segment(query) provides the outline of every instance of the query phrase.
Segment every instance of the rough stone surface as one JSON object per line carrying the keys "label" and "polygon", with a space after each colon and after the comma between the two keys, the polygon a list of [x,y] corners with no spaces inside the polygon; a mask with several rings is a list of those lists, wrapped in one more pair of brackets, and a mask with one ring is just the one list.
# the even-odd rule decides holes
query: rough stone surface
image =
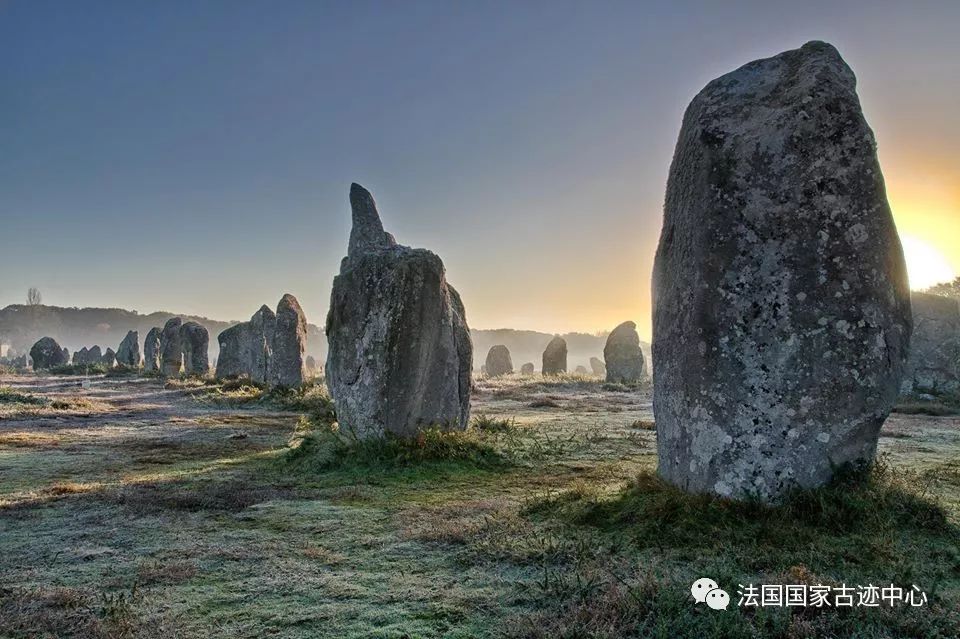
{"label": "rough stone surface", "polygon": [[543,375],[556,375],[566,372],[567,368],[567,345],[565,340],[559,336],[555,336],[548,344],[543,353],[542,358],[542,366],[541,371]]}
{"label": "rough stone surface", "polygon": [[913,292],[911,296],[913,321],[914,326],[908,363],[908,372],[903,383],[903,391],[935,395],[950,395],[960,393],[960,302],[955,299],[929,294]]}
{"label": "rough stone surface", "polygon": [[206,375],[209,370],[209,335],[206,328],[196,322],[188,321],[180,326],[180,340],[183,356],[183,364],[184,372],[189,375]]}
{"label": "rough stone surface", "polygon": [[327,384],[335,402],[340,428],[362,437],[390,433],[401,436],[413,436],[423,427],[437,426],[460,430],[468,425],[472,359],[472,345],[462,303],[455,289],[446,282],[444,265],[438,256],[427,250],[400,246],[383,229],[372,195],[355,183],[350,192],[353,221],[348,254],[334,280],[326,328],[329,345],[326,368]]}
{"label": "rough stone surface", "polygon": [[645,360],[640,346],[640,342],[635,323],[631,321],[626,321],[616,327],[608,336],[604,349],[604,358],[606,365],[606,381],[613,383],[627,383],[638,382],[643,379],[645,371]]}
{"label": "rough stone surface", "polygon": [[183,363],[183,353],[181,336],[182,318],[171,318],[165,324],[160,336],[160,370],[165,377],[175,377],[180,375]]}
{"label": "rough stone surface", "polygon": [[114,367],[116,363],[116,355],[112,348],[107,347],[100,359],[100,362],[110,368]]}
{"label": "rough stone surface", "polygon": [[249,376],[253,381],[266,384],[270,382],[270,362],[272,354],[273,337],[276,326],[276,314],[268,306],[264,305],[251,317],[247,334],[248,340],[242,357],[247,362]]}
{"label": "rough stone surface", "polygon": [[304,354],[306,343],[307,320],[298,300],[292,294],[285,294],[279,302],[275,317],[275,328],[273,333],[269,369],[270,385],[292,388],[301,385],[305,376]]}
{"label": "rough stone surface", "polygon": [[661,477],[684,489],[741,498],[751,495],[773,502],[794,486],[812,487],[825,484],[839,465],[870,461],[875,454],[879,430],[897,398],[909,346],[911,327],[910,300],[902,251],[887,200],[872,133],[861,112],[853,74],[832,45],[814,41],[798,49],[749,64],[708,84],[693,100],[685,114],[668,180],[663,227],[653,272],[653,324],[654,406]]}
{"label": "rough stone surface", "polygon": [[130,330],[121,342],[118,347],[116,358],[118,365],[131,368],[139,368],[141,360],[138,331]]}
{"label": "rough stone surface", "polygon": [[221,379],[235,377],[250,373],[248,322],[242,322],[224,330],[218,335],[219,351],[216,368],[216,377]]}
{"label": "rough stone surface", "polygon": [[144,371],[156,371],[160,370],[160,350],[162,329],[153,326],[148,332],[144,341]]}
{"label": "rough stone surface", "polygon": [[503,345],[494,345],[488,352],[485,362],[485,369],[487,377],[497,377],[513,373],[513,366],[511,356],[507,347]]}
{"label": "rough stone surface", "polygon": [[591,357],[589,361],[593,374],[600,377],[606,377],[607,371],[605,363],[600,359],[595,357]]}
{"label": "rough stone surface", "polygon": [[521,367],[521,373],[525,375],[532,375],[535,371],[535,365],[531,362],[526,362]]}
{"label": "rough stone surface", "polygon": [[43,337],[36,342],[31,348],[29,354],[33,361],[33,367],[35,370],[46,369],[66,364],[67,360],[64,357],[63,349],[52,337]]}

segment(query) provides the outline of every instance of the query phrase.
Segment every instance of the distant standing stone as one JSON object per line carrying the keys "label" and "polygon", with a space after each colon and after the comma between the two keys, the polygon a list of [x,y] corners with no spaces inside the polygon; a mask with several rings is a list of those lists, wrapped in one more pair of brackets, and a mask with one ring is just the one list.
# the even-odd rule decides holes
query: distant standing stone
{"label": "distant standing stone", "polygon": [[511,356],[507,347],[503,345],[494,345],[488,352],[485,362],[486,375],[489,377],[497,377],[513,373],[513,368]]}
{"label": "distant standing stone", "polygon": [[206,328],[196,322],[188,321],[180,326],[180,342],[183,355],[183,364],[184,372],[189,375],[206,375],[209,370],[209,335]]}
{"label": "distant standing stone", "polygon": [[575,373],[579,375],[588,375],[589,373],[588,369],[584,366],[582,365],[578,365],[575,369]]}
{"label": "distant standing stone", "polygon": [[291,388],[300,386],[304,378],[304,353],[306,345],[307,320],[297,298],[290,294],[285,294],[278,304],[272,341],[270,365],[270,385]]}
{"label": "distant standing stone", "polygon": [[750,63],[708,84],[692,101],[685,114],[667,184],[663,226],[653,272],[653,324],[654,406],[661,477],[688,491],[776,501],[793,488],[822,486],[846,463],[861,464],[874,459],[879,431],[897,398],[908,351],[911,329],[910,299],[902,251],[886,196],[874,139],[861,111],[854,74],[831,45],[812,41],[801,48]]}
{"label": "distant standing stone", "polygon": [[219,350],[216,368],[216,377],[222,379],[236,377],[250,373],[249,350],[249,322],[241,322],[222,331],[218,336]]}
{"label": "distant standing stone", "polygon": [[162,331],[159,327],[153,327],[148,332],[144,341],[144,371],[160,371],[160,366],[161,338]]}
{"label": "distant standing stone", "polygon": [[454,288],[447,283],[442,260],[432,252],[398,245],[391,235],[385,232],[371,194],[355,183],[350,192],[353,222],[348,252],[333,283],[326,330],[329,346],[326,369],[327,382],[336,407],[340,429],[361,437],[378,436],[386,432],[405,437],[415,436],[422,428],[435,427],[463,430],[468,424],[472,361],[472,346],[462,301]]}
{"label": "distant standing stone", "polygon": [[33,366],[34,370],[48,369],[66,364],[67,360],[64,357],[63,349],[52,337],[43,337],[34,344],[31,348],[29,354],[33,361]]}
{"label": "distant standing stone", "polygon": [[604,349],[604,358],[606,365],[606,381],[612,383],[632,383],[642,381],[645,371],[645,360],[640,346],[640,342],[635,323],[631,321],[626,321],[616,327],[608,336]]}
{"label": "distant standing stone", "polygon": [[535,371],[535,365],[531,362],[527,362],[529,363],[524,363],[521,367],[521,373],[525,375],[532,375]]}
{"label": "distant standing stone", "polygon": [[911,296],[913,321],[914,326],[907,373],[903,385],[905,391],[935,395],[948,395],[960,392],[960,302],[956,299],[929,294],[913,292]]}
{"label": "distant standing stone", "polygon": [[305,360],[305,364],[306,368],[310,371],[315,371],[317,366],[315,358],[311,355],[307,355]]}
{"label": "distant standing stone", "polygon": [[606,377],[607,372],[605,362],[595,357],[591,357],[589,361],[593,374],[600,377]]}
{"label": "distant standing stone", "polygon": [[72,363],[75,365],[82,365],[88,363],[88,349],[85,347],[83,347],[79,350],[74,352],[73,357]]}
{"label": "distant standing stone", "polygon": [[87,353],[86,364],[98,364],[103,363],[103,354],[99,345],[95,345],[88,350]]}
{"label": "distant standing stone", "polygon": [[180,375],[183,363],[183,353],[181,335],[182,320],[178,316],[168,320],[165,324],[160,336],[160,370],[165,377],[175,377]]}
{"label": "distant standing stone", "polygon": [[63,357],[64,363],[66,363],[70,362],[70,353],[69,351],[65,346],[62,350]]}
{"label": "distant standing stone", "polygon": [[567,369],[567,345],[565,340],[559,336],[555,336],[548,344],[543,353],[542,358],[542,366],[541,371],[543,375],[555,375],[565,373]]}
{"label": "distant standing stone", "polygon": [[138,331],[134,330],[130,330],[118,346],[116,357],[118,365],[129,368],[139,368],[141,360]]}
{"label": "distant standing stone", "polygon": [[116,355],[112,348],[107,347],[100,359],[100,363],[110,368],[114,367],[116,363]]}

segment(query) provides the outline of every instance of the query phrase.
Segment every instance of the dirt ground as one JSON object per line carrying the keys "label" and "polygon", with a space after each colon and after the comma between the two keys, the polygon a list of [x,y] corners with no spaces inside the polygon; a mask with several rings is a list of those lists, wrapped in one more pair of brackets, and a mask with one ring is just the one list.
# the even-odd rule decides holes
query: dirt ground
{"label": "dirt ground", "polygon": [[[0,636],[153,637],[464,637],[538,634],[523,624],[535,624],[546,598],[567,596],[572,580],[585,553],[575,546],[592,533],[560,533],[556,524],[533,516],[537,501],[590,490],[613,495],[656,461],[650,388],[618,388],[581,378],[546,384],[530,377],[478,382],[471,414],[510,421],[509,434],[496,436],[496,446],[512,451],[509,465],[437,464],[391,468],[347,468],[318,473],[289,472],[281,461],[301,423],[301,414],[256,403],[232,405],[150,378],[94,378],[85,388],[77,378],[4,375],[0,385],[37,401],[6,400],[0,407]],[[894,414],[882,430],[880,448],[892,467],[935,478],[930,488],[954,525],[960,522],[960,418]],[[636,577],[638,564],[679,584],[700,567],[684,550],[620,554],[611,548],[603,561]],[[942,606],[957,604],[960,555],[946,553]]]}

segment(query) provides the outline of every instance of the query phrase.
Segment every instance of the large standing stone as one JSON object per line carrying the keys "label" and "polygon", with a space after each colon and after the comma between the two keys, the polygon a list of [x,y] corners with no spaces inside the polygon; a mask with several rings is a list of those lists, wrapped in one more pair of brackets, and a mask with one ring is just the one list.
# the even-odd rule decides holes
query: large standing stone
{"label": "large standing stone", "polygon": [[290,294],[285,294],[280,301],[277,308],[270,355],[269,374],[271,385],[290,388],[300,386],[305,376],[304,356],[306,341],[307,322],[303,311],[296,297]]}
{"label": "large standing stone", "polygon": [[248,362],[249,374],[251,379],[256,382],[266,384],[270,383],[270,362],[272,355],[273,338],[276,325],[276,314],[264,304],[251,318],[247,335],[248,340],[242,357]]}
{"label": "large standing stone", "polygon": [[180,326],[180,341],[183,354],[183,362],[184,372],[189,375],[206,375],[209,370],[209,360],[208,356],[209,336],[207,329],[197,322],[189,321]]}
{"label": "large standing stone", "polygon": [[180,375],[183,363],[183,354],[181,334],[182,320],[177,317],[168,320],[165,324],[160,336],[160,370],[165,377],[175,377]]}
{"label": "large standing stone", "polygon": [[472,361],[472,345],[462,303],[455,289],[446,282],[443,261],[430,251],[397,245],[392,236],[384,231],[372,195],[355,183],[350,192],[353,222],[348,252],[334,281],[326,327],[329,346],[326,370],[328,386],[335,402],[340,427],[361,436],[375,436],[386,432],[402,436],[414,436],[421,428],[435,426],[462,430],[468,425]]}
{"label": "large standing stone", "polygon": [[521,367],[521,373],[525,375],[532,375],[535,371],[535,365],[531,362],[526,362]]}
{"label": "large standing stone", "polygon": [[88,349],[85,347],[83,347],[79,350],[74,352],[72,362],[75,365],[82,365],[88,363]]}
{"label": "large standing stone", "polygon": [[544,375],[557,375],[566,372],[567,368],[567,345],[565,340],[559,336],[555,336],[548,344],[542,355],[542,364],[541,373]]}
{"label": "large standing stone", "polygon": [[48,369],[68,363],[64,356],[62,347],[52,337],[43,337],[34,344],[31,348],[29,354],[33,361],[33,370]]}
{"label": "large standing stone", "polygon": [[485,369],[487,377],[496,377],[511,374],[513,370],[511,355],[507,347],[503,345],[494,345],[488,352],[485,362]]}
{"label": "large standing stone", "polygon": [[116,364],[116,355],[112,348],[107,347],[100,359],[100,363],[105,365],[106,367],[111,368]]}
{"label": "large standing stone", "polygon": [[241,322],[222,331],[218,337],[220,351],[217,359],[216,372],[216,377],[221,379],[241,376],[245,374],[249,375],[249,338],[248,334],[249,322]]}
{"label": "large standing stone", "polygon": [[99,345],[95,345],[87,351],[86,364],[98,364],[103,363],[103,354]]}
{"label": "large standing stone", "polygon": [[640,342],[635,323],[631,321],[626,321],[616,327],[608,336],[604,349],[604,358],[606,365],[606,381],[613,383],[631,383],[641,381],[645,372],[645,360],[640,346]]}
{"label": "large standing stone", "polygon": [[606,377],[607,373],[607,369],[605,363],[600,359],[595,357],[591,357],[589,361],[593,374],[600,377]]}
{"label": "large standing stone", "polygon": [[908,363],[908,371],[903,384],[904,391],[939,395],[960,393],[960,303],[956,299],[929,294],[913,292],[911,296],[913,322],[914,326]]}
{"label": "large standing stone", "polygon": [[163,330],[157,327],[153,327],[148,332],[144,341],[144,372],[160,371],[161,335]]}
{"label": "large standing stone", "polygon": [[130,330],[119,345],[116,355],[117,363],[121,366],[131,368],[139,368],[141,360],[138,331],[134,330]]}
{"label": "large standing stone", "polygon": [[905,263],[886,197],[872,133],[863,116],[855,89],[855,77],[832,45],[814,41],[798,49],[751,63],[706,85],[687,108],[669,175],[663,225],[653,273],[653,324],[654,406],[658,435],[659,473],[670,482],[690,491],[775,500],[795,486],[814,487],[828,482],[837,466],[873,460],[880,428],[897,398],[912,329]]}

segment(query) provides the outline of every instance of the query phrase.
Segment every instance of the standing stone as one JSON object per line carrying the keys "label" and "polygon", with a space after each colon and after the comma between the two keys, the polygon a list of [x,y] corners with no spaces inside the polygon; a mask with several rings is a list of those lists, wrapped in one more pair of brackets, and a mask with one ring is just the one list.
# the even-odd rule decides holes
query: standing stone
{"label": "standing stone", "polygon": [[589,361],[593,374],[600,377],[606,377],[607,373],[607,369],[605,363],[600,359],[595,357],[591,357]]}
{"label": "standing stone", "polygon": [[286,293],[279,302],[276,313],[269,364],[269,383],[273,386],[292,388],[300,386],[305,376],[304,355],[306,340],[307,322],[303,311],[296,297]]}
{"label": "standing stone", "polygon": [[116,363],[116,355],[112,348],[108,347],[103,354],[100,359],[100,363],[105,365],[108,368],[112,368]]}
{"label": "standing stone", "polygon": [[584,366],[582,365],[578,365],[575,369],[575,373],[578,375],[588,375],[589,373],[588,369]]}
{"label": "standing stone", "polygon": [[535,371],[535,365],[531,362],[526,362],[521,367],[521,373],[525,375],[532,375]]}
{"label": "standing stone", "polygon": [[249,375],[250,371],[249,352],[249,322],[242,322],[224,330],[219,334],[218,339],[220,349],[216,367],[216,377],[220,379],[239,377],[244,374]]}
{"label": "standing stone", "polygon": [[419,429],[436,426],[460,430],[468,425],[472,361],[472,345],[462,303],[455,289],[446,282],[443,261],[430,251],[397,245],[392,236],[384,231],[372,195],[355,183],[350,192],[353,223],[348,252],[334,281],[326,327],[329,346],[326,369],[328,386],[335,402],[340,427],[359,436],[377,436],[385,432],[407,437],[416,435]]}
{"label": "standing stone", "polygon": [[88,350],[86,347],[82,347],[82,348],[74,353],[72,363],[75,365],[82,365],[87,363],[88,355]]}
{"label": "standing stone", "polygon": [[65,346],[62,350],[63,359],[65,364],[70,362],[70,353],[69,351]]}
{"label": "standing stone", "polygon": [[98,344],[88,349],[87,354],[86,363],[93,365],[103,363],[103,354]]}
{"label": "standing stone", "polygon": [[276,314],[264,304],[251,318],[247,335],[248,340],[241,358],[249,362],[248,366],[250,378],[256,382],[266,384],[270,381],[269,372],[274,333],[276,326]]}
{"label": "standing stone", "polygon": [[162,331],[159,327],[153,327],[148,332],[144,341],[144,372],[160,371],[161,336]]}
{"label": "standing stone", "polygon": [[306,369],[312,372],[316,370],[316,360],[312,355],[308,355],[305,360],[305,365]]}
{"label": "standing stone", "polygon": [[911,296],[912,313],[914,326],[908,363],[908,371],[903,384],[903,391],[938,395],[960,393],[960,302],[956,299],[929,294],[914,292]]}
{"label": "standing stone", "polygon": [[489,377],[496,377],[511,374],[513,370],[511,355],[507,347],[503,345],[494,345],[488,352],[485,362],[486,375]]}
{"label": "standing stone", "polygon": [[642,380],[645,372],[645,360],[640,346],[640,342],[635,323],[631,321],[626,321],[616,327],[608,336],[604,349],[604,359],[606,363],[606,381],[612,383],[634,383]]}
{"label": "standing stone", "polygon": [[844,463],[860,464],[874,459],[879,429],[896,401],[908,350],[911,330],[910,302],[903,254],[887,201],[873,136],[860,109],[853,73],[831,45],[813,41],[798,49],[751,63],[708,84],[693,100],[685,114],[668,180],[663,225],[653,273],[653,322],[654,406],[661,477],[688,491],[775,501],[792,488],[823,486]]}
{"label": "standing stone", "polygon": [[131,329],[120,343],[116,354],[117,364],[123,367],[136,368],[140,367],[141,358],[138,331]]}
{"label": "standing stone", "polygon": [[543,353],[542,358],[542,375],[557,375],[566,372],[567,368],[567,345],[564,339],[559,336],[555,336],[548,344]]}
{"label": "standing stone", "polygon": [[33,361],[33,370],[48,369],[68,363],[64,356],[62,347],[51,337],[43,337],[34,344],[31,348],[29,354]]}
{"label": "standing stone", "polygon": [[184,372],[189,375],[206,375],[209,370],[208,348],[209,336],[206,328],[196,322],[189,321],[182,324],[179,331],[181,348],[183,355],[183,362]]}
{"label": "standing stone", "polygon": [[181,335],[182,319],[177,317],[168,320],[165,324],[160,336],[160,370],[165,377],[175,377],[180,375],[183,362],[183,353]]}

